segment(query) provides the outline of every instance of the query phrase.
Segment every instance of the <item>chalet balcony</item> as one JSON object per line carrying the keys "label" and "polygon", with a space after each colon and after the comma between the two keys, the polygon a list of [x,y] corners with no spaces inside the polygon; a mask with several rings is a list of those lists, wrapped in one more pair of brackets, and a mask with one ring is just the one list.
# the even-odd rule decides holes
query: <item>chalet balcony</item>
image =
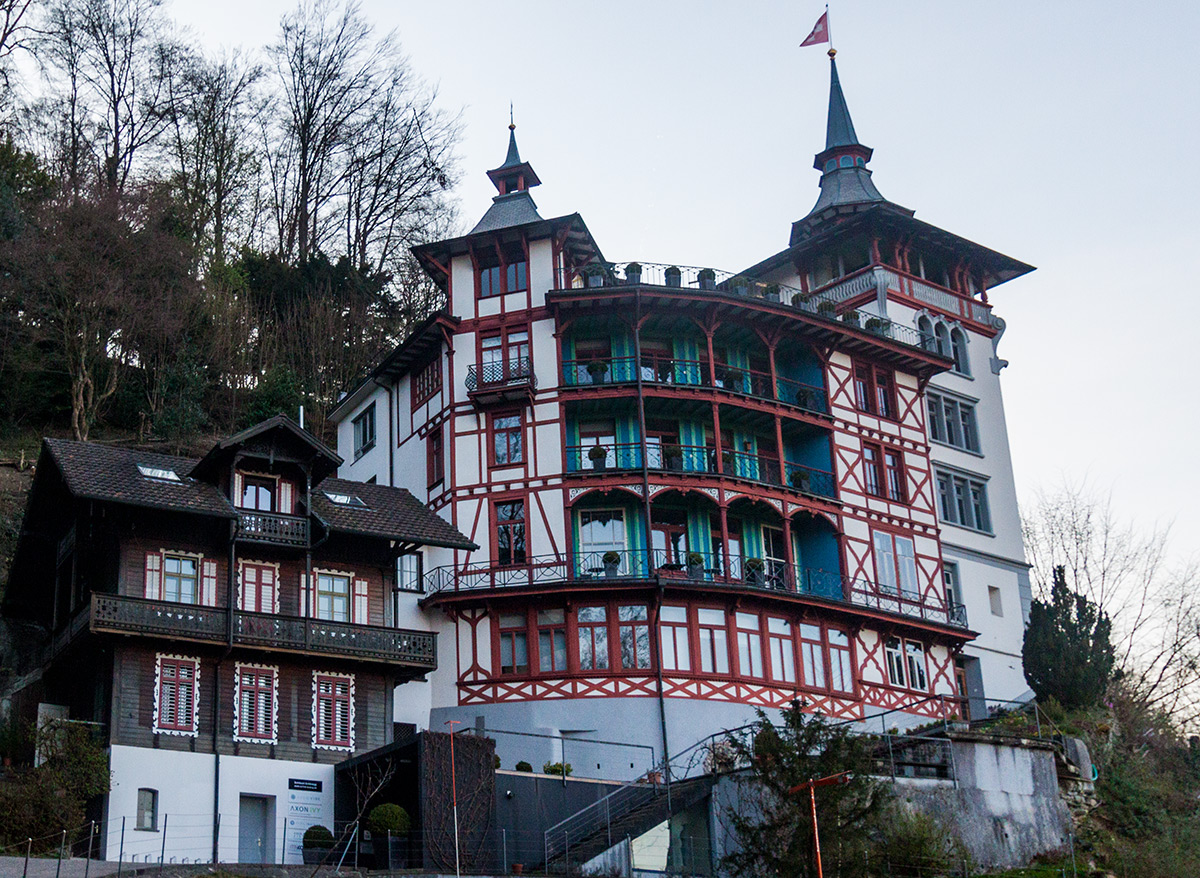
{"label": "chalet balcony", "polygon": [[[787,487],[798,492],[826,499],[838,498],[834,473],[786,461],[781,465],[778,457],[766,453],[725,450],[718,456],[715,448],[708,446],[650,444],[646,449],[646,468],[651,471],[671,474],[720,475],[774,487]],[[640,471],[642,467],[642,449],[640,443],[617,443],[604,445],[568,446],[566,468],[569,474],[597,474],[609,471]]]}
{"label": "chalet balcony", "polygon": [[309,522],[306,517],[238,509],[238,539],[245,541],[279,546],[306,547],[309,543]]}
{"label": "chalet balcony", "polygon": [[[233,610],[233,644],[263,650],[382,663],[410,668],[421,673],[437,669],[435,633]],[[113,633],[219,645],[227,642],[230,610],[123,596],[93,594],[90,612],[90,631],[98,633]]]}
{"label": "chalet balcony", "polygon": [[[708,361],[648,356],[641,357],[640,377],[643,384],[657,387],[710,388],[740,396],[783,403],[812,413],[827,414],[829,410],[827,395],[823,388],[778,375],[773,382],[768,373],[718,363],[710,373]],[[608,357],[585,360],[564,360],[562,366],[562,382],[564,387],[626,386],[636,383],[639,377],[636,357]]]}
{"label": "chalet balcony", "polygon": [[526,557],[516,564],[500,565],[489,562],[434,568],[423,579],[423,590],[430,595],[592,583],[643,582],[656,579],[665,583],[735,588],[804,597],[962,629],[968,628],[965,607],[943,599],[819,569],[788,565],[783,561],[691,552],[680,558],[665,550],[632,550],[578,553],[571,559],[556,555]]}
{"label": "chalet balcony", "polygon": [[524,400],[531,397],[537,386],[531,360],[527,357],[510,357],[501,360],[469,366],[465,382],[470,398],[478,404],[491,404]]}

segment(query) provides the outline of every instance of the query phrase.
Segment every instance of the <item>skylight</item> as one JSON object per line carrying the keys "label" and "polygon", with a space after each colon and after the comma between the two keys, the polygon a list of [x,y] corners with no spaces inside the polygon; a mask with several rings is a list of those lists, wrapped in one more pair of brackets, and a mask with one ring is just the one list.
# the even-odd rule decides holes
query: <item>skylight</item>
{"label": "skylight", "polygon": [[333,503],[337,505],[344,506],[366,507],[366,503],[358,497],[353,495],[341,493],[336,493],[328,491],[324,491],[325,496]]}
{"label": "skylight", "polygon": [[138,464],[137,467],[142,476],[146,478],[164,481],[180,482],[181,480],[174,470],[154,467]]}

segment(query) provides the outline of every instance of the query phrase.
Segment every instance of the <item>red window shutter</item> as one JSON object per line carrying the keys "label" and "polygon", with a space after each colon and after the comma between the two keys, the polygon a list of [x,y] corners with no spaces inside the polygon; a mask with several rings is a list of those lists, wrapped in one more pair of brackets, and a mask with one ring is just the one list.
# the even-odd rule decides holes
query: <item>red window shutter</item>
{"label": "red window shutter", "polygon": [[200,604],[206,606],[216,606],[217,564],[215,560],[203,560],[201,565],[202,571],[201,577]]}
{"label": "red window shutter", "polygon": [[145,574],[144,597],[151,600],[162,600],[161,584],[162,555],[156,552],[146,554],[145,567]]}
{"label": "red window shutter", "polygon": [[354,597],[352,621],[355,623],[364,625],[369,624],[368,619],[368,583],[366,579],[354,579]]}

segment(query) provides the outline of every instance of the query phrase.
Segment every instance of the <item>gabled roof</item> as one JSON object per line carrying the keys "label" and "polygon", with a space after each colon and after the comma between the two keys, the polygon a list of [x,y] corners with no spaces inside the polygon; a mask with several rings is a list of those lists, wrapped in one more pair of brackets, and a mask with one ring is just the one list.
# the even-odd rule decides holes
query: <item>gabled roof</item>
{"label": "gabled roof", "polygon": [[[197,461],[192,459],[130,449],[116,448],[91,442],[49,438],[44,440],[44,449],[59,469],[70,492],[74,497],[234,519],[236,514],[225,497],[215,485],[189,476]],[[153,469],[173,471],[179,476],[179,481],[146,477],[138,468],[139,464]]]}
{"label": "gabled roof", "polygon": [[[405,489],[328,477],[313,491],[312,506],[314,513],[334,530],[349,533],[394,539],[402,542],[472,550],[478,547],[443,519],[431,511]],[[357,498],[365,505],[334,503],[328,494],[339,494]]]}
{"label": "gabled roof", "polygon": [[211,479],[218,471],[227,466],[229,461],[237,452],[257,439],[275,433],[274,441],[289,445],[296,453],[312,460],[314,483],[334,473],[343,461],[336,452],[289,417],[279,414],[234,435],[219,441],[195,466],[189,473],[197,478]]}

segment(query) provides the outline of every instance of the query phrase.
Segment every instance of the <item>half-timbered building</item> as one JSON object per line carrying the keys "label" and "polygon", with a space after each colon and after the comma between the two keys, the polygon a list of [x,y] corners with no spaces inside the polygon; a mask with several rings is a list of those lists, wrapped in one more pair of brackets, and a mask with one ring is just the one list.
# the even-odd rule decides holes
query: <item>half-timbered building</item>
{"label": "half-timbered building", "polygon": [[[858,142],[833,65],[826,147],[816,158],[821,194],[811,211],[793,225],[787,248],[740,272],[606,259],[579,214],[542,219],[529,191],[541,182],[510,136],[506,161],[488,174],[499,194],[469,234],[414,249],[427,274],[446,292],[447,306],[414,331],[335,411],[345,477],[405,486],[481,548],[429,549],[405,559],[397,577],[411,593],[404,618],[442,632],[439,674],[406,701],[411,721],[440,727],[445,720],[562,738],[644,743],[672,752],[795,699],[832,717],[902,726],[983,707],[983,697],[1016,698],[1024,692],[1019,656],[1027,589],[994,350],[1004,323],[993,316],[988,292],[1031,267],[924,222],[880,194],[867,167],[872,151]],[[561,745],[497,734],[501,761],[559,759]],[[606,777],[629,771],[612,748],[577,745],[575,766]]]}
{"label": "half-timbered building", "polygon": [[391,742],[397,685],[437,669],[436,633],[398,625],[395,598],[397,557],[431,546],[469,552],[472,543],[401,488],[347,482],[334,477],[341,458],[286,417],[278,416],[217,444],[200,460],[65,440],[45,439],[3,608],[6,617],[39,624],[47,634],[25,658],[25,684],[13,697],[18,716],[93,724],[109,750],[112,786],[97,817],[103,857],[138,862],[299,862],[302,833],[316,822],[332,828],[334,763]]}

